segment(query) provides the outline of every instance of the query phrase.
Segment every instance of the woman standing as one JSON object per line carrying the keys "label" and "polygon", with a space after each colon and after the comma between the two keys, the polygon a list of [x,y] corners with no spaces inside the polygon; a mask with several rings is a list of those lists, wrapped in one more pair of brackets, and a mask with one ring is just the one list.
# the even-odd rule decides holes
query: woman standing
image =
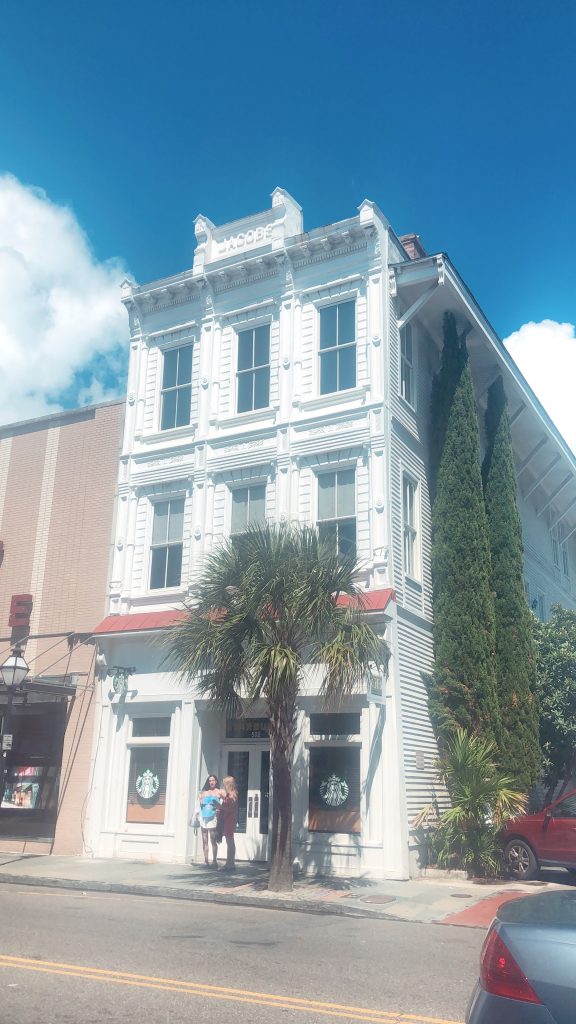
{"label": "woman standing", "polygon": [[217,869],[217,847],[216,830],[218,822],[218,815],[222,801],[218,778],[212,774],[206,779],[203,789],[199,795],[202,841],[205,865],[210,867],[209,850],[209,837],[212,854],[212,866]]}
{"label": "woman standing", "polygon": [[238,804],[238,793],[236,781],[233,776],[228,776],[223,779],[224,795],[223,805],[221,810],[222,818],[222,832],[226,841],[227,851],[226,865],[222,870],[230,873],[235,871],[235,843],[234,834],[237,822]]}

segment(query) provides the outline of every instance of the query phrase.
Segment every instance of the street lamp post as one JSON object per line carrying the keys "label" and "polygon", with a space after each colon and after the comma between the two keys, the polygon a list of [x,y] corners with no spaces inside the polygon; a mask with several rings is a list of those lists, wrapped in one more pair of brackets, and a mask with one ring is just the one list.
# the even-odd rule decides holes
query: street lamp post
{"label": "street lamp post", "polygon": [[4,748],[4,737],[7,731],[6,726],[9,719],[10,710],[15,692],[21,689],[28,674],[29,668],[25,660],[20,646],[16,645],[7,659],[0,667],[0,677],[7,694],[7,701],[5,713],[2,717],[2,722],[0,730],[0,752],[1,756],[0,779],[0,808],[4,798],[7,779],[6,763],[7,752]]}

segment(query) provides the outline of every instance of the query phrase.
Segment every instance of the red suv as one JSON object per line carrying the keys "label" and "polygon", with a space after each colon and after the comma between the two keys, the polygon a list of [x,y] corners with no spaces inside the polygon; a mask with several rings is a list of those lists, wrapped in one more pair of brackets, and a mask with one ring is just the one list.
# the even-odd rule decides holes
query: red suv
{"label": "red suv", "polygon": [[505,862],[510,872],[517,880],[526,881],[534,878],[542,866],[567,868],[576,878],[576,790],[572,790],[551,803],[538,813],[522,815],[512,819],[503,826],[500,836],[504,849]]}

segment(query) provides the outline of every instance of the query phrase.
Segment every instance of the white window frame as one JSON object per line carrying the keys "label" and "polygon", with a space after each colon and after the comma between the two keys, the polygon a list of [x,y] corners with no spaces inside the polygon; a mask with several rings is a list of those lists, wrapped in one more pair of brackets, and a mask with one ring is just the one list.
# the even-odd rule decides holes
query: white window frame
{"label": "white window frame", "polygon": [[566,541],[561,541],[560,547],[561,551],[562,563],[562,567],[564,575],[568,580],[571,574],[570,571],[570,560],[568,548],[568,545]]}
{"label": "white window frame", "polygon": [[560,554],[561,540],[558,526],[554,526],[550,528],[550,535],[553,564],[555,568],[560,569]]}
{"label": "white window frame", "polygon": [[[320,529],[321,524],[347,522],[354,520],[355,528],[355,551],[356,559],[358,556],[358,500],[357,496],[358,478],[358,468],[356,463],[350,463],[344,464],[336,463],[331,465],[329,464],[320,468],[314,472],[315,494],[315,517],[314,521],[317,529]],[[323,519],[319,519],[319,477],[335,473],[353,471],[354,475],[354,516],[345,516]],[[337,502],[337,482],[336,485],[336,504]]]}
{"label": "white window frame", "polygon": [[[419,548],[420,532],[420,525],[419,502],[420,489],[418,480],[408,472],[402,472],[402,491],[401,495],[402,509],[402,546],[404,575],[411,579],[420,581],[420,552]],[[408,508],[406,499],[411,490],[412,496],[411,509]],[[407,518],[410,511],[411,517]]]}
{"label": "white window frame", "polygon": [[[148,556],[146,591],[152,594],[162,594],[168,592],[180,592],[183,586],[182,582],[184,566],[184,542],[186,511],[186,495],[182,493],[171,493],[167,495],[158,495],[148,500],[151,510],[149,530],[147,546]],[[151,588],[152,561],[152,553],[155,548],[174,546],[179,543],[182,547],[182,554],[180,578],[179,584],[173,587]],[[156,506],[163,503],[168,503],[179,500],[183,502],[183,513],[182,536],[181,540],[155,545],[153,543],[154,519]]]}
{"label": "white window frame", "polygon": [[[263,414],[271,408],[272,368],[271,360],[272,350],[272,329],[273,321],[268,317],[261,319],[250,320],[244,323],[235,324],[233,328],[234,350],[234,379],[231,400],[232,411],[233,415],[250,417],[259,413]],[[249,331],[254,331],[263,327],[268,327],[268,363],[261,366],[249,368],[242,370],[238,370],[238,361],[240,348],[239,335]],[[238,406],[240,376],[250,373],[254,375],[256,370],[264,368],[268,366],[268,402],[266,406],[239,411]],[[254,397],[254,385],[252,391]]]}
{"label": "white window frame", "polygon": [[[416,410],[416,378],[415,340],[411,322],[407,322],[400,330],[400,347],[399,356],[400,360],[399,385],[401,398],[413,409]],[[409,338],[411,347],[411,360],[409,360],[405,352],[405,339]],[[407,397],[405,383],[406,378],[408,380],[411,397]]]}
{"label": "white window frame", "polygon": [[[359,387],[358,376],[358,305],[359,293],[356,291],[340,295],[327,297],[314,304],[315,310],[315,351],[316,355],[315,364],[316,383],[315,392],[319,399],[328,399],[332,396],[339,395],[345,396]],[[353,347],[355,351],[355,382],[352,387],[323,393],[321,389],[321,370],[322,352],[328,352]],[[341,346],[335,345],[323,350],[320,349],[321,326],[321,319],[322,311],[332,306],[342,305],[349,302],[354,302],[354,341]]]}
{"label": "white window frame", "polygon": [[[160,371],[158,375],[158,393],[157,406],[158,410],[157,431],[164,435],[171,431],[184,431],[189,428],[192,422],[192,393],[194,370],[195,347],[196,343],[194,338],[187,338],[159,348],[160,360]],[[190,387],[190,406],[188,423],[177,426],[162,428],[162,422],[164,398],[165,391],[175,391],[185,387]],[[164,389],[163,382],[165,359],[167,353],[187,347],[191,347],[191,375],[189,384],[176,385],[170,388]]]}
{"label": "white window frame", "polygon": [[[175,714],[176,708],[172,706],[164,712],[156,708],[152,710],[145,706],[138,708],[134,708],[127,718],[124,737],[123,767],[124,784],[121,790],[122,803],[118,807],[119,818],[117,827],[119,831],[125,834],[138,833],[151,829],[155,833],[170,832],[173,826],[173,815],[171,794],[173,751],[175,735]],[[137,748],[141,749],[147,747],[166,747],[168,751],[166,786],[165,817],[163,823],[156,822],[140,823],[126,821],[128,801],[129,781],[132,749]],[[135,718],[170,718],[170,731],[168,736],[133,737],[133,722]]]}
{"label": "white window frame", "polygon": [[[268,498],[268,480],[264,478],[257,478],[243,481],[238,481],[228,485],[228,501],[229,507],[227,519],[228,521],[228,536],[231,538],[239,536],[245,531],[242,530],[233,532],[232,527],[232,521],[234,493],[240,490],[249,490],[254,487],[264,487],[264,502],[265,522],[267,518],[266,514]],[[247,525],[250,526],[249,519]]]}

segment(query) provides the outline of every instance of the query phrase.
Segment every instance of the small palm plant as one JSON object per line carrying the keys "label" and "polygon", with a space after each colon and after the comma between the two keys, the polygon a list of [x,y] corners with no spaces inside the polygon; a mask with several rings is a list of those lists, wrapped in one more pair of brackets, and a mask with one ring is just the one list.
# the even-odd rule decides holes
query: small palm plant
{"label": "small palm plant", "polygon": [[218,709],[235,716],[255,701],[264,700],[268,710],[272,774],[272,844],[269,889],[290,891],[293,883],[292,860],[292,761],[296,730],[297,702],[309,665],[321,667],[321,692],[327,702],[335,702],[355,691],[374,664],[383,669],[387,660],[387,646],[362,617],[362,597],[356,584],[357,564],[353,554],[339,554],[320,540],[315,528],[300,526],[286,527],[257,526],[225,543],[208,559],[198,589],[198,600],[187,617],[167,635],[168,662]]}
{"label": "small palm plant", "polygon": [[496,747],[493,742],[478,735],[469,734],[463,729],[457,729],[452,738],[447,741],[445,750],[438,763],[439,774],[450,796],[451,807],[441,815],[436,836],[437,860],[441,867],[465,868],[470,876],[496,876],[502,867],[498,831],[504,820],[523,812],[527,799],[514,789],[513,779],[498,768]]}

